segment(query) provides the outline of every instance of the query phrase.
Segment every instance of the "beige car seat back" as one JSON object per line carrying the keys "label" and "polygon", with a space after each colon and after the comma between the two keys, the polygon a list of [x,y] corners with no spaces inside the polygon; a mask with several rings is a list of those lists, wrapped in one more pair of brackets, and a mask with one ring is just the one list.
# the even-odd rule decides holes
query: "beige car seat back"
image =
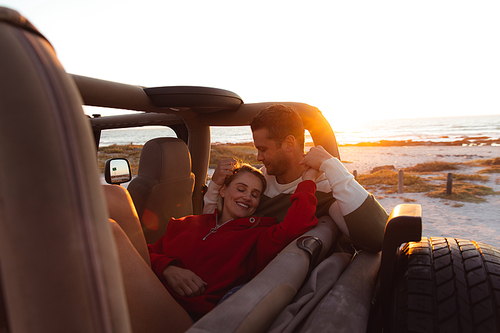
{"label": "beige car seat back", "polygon": [[122,280],[97,166],[96,152],[89,122],[83,111],[81,97],[72,79],[61,66],[50,43],[20,14],[8,8],[0,7],[0,244],[0,271],[5,309],[1,331],[20,332],[131,332]]}
{"label": "beige car seat back", "polygon": [[128,187],[130,193],[138,212],[145,236],[148,244],[153,243],[165,234],[168,222],[172,217],[177,218],[193,214],[193,208],[192,197],[194,185],[194,175],[191,171],[191,160],[189,151],[186,144],[181,139],[164,137],[152,139],[145,144],[142,151],[139,164],[138,176],[132,180]]}

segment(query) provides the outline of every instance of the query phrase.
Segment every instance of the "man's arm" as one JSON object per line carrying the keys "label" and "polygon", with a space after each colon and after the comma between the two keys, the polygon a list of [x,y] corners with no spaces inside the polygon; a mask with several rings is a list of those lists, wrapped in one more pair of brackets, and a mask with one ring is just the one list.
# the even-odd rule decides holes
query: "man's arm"
{"label": "man's arm", "polygon": [[373,252],[377,252],[382,250],[382,245],[384,236],[385,226],[389,215],[372,194],[369,194],[365,201],[357,208],[343,218],[349,231],[349,236],[355,246]]}
{"label": "man's arm", "polygon": [[358,247],[372,251],[381,251],[384,231],[388,215],[384,208],[379,204],[373,196],[369,193],[355,180],[353,176],[338,159],[333,157],[320,146],[312,148],[305,156],[303,163],[324,172],[329,182],[332,192],[333,197],[336,199],[336,203],[332,204],[329,210],[330,215],[337,224],[340,230],[350,238]]}

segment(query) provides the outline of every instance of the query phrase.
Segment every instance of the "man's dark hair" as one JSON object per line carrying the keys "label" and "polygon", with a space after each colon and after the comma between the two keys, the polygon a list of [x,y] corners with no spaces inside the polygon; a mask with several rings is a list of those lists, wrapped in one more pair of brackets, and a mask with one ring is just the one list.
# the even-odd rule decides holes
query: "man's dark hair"
{"label": "man's dark hair", "polygon": [[252,132],[261,129],[267,129],[269,134],[268,138],[274,140],[278,146],[282,144],[285,139],[288,135],[293,135],[301,147],[304,147],[305,138],[304,135],[304,126],[300,115],[288,106],[281,104],[273,104],[263,109],[255,116],[250,125]]}

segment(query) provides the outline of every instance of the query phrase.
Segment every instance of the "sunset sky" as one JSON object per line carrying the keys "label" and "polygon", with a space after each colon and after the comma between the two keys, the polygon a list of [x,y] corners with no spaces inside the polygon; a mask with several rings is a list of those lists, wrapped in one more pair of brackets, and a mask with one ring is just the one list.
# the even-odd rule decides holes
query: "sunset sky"
{"label": "sunset sky", "polygon": [[17,10],[37,27],[53,45],[63,66],[70,73],[143,86],[192,85],[215,87],[230,90],[240,95],[245,102],[282,101],[304,102],[318,107],[329,119],[356,120],[495,114],[500,113],[500,1],[300,1],[212,1],[48,0],[0,0],[0,5]]}

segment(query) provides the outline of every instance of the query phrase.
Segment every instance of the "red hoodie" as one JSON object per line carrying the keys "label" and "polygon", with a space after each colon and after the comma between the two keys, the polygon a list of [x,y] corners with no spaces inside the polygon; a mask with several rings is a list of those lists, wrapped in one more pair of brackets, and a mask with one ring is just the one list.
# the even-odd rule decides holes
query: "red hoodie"
{"label": "red hoodie", "polygon": [[[168,224],[166,232],[156,243],[148,245],[150,254],[152,269],[176,301],[193,317],[199,318],[214,308],[227,291],[234,287],[250,280],[256,275],[287,245],[296,238],[317,225],[317,219],[314,215],[317,201],[315,197],[316,185],[313,181],[308,180],[300,183],[291,198],[292,205],[288,211],[284,221],[278,224],[276,218],[266,217],[249,217],[232,220],[216,228],[217,214],[192,215],[178,219],[171,219]],[[169,265],[174,265],[191,270],[207,283],[205,293],[199,296],[191,297],[183,297],[174,292],[163,279],[163,271]]]}

